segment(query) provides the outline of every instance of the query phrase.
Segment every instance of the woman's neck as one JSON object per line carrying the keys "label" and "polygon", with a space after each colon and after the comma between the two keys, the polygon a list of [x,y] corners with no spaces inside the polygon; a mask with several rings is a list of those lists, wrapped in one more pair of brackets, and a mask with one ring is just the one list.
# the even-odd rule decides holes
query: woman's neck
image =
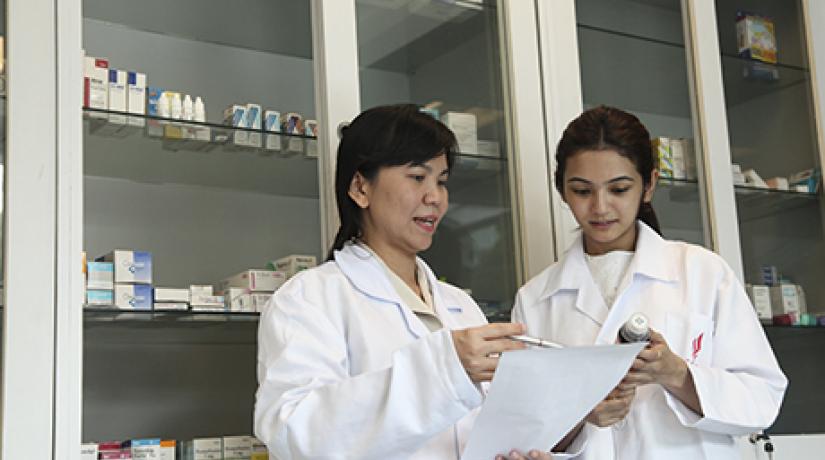
{"label": "woman's neck", "polygon": [[415,292],[420,295],[420,288],[417,281],[417,268],[415,255],[406,253],[393,247],[364,239],[363,242],[378,255],[387,267]]}

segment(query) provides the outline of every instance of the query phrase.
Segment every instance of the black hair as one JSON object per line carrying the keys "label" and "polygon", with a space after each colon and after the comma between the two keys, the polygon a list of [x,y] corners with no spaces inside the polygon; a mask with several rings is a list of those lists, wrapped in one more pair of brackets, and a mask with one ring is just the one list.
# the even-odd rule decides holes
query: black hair
{"label": "black hair", "polygon": [[[555,185],[560,194],[564,194],[564,176],[567,160],[572,156],[582,151],[614,150],[620,155],[630,160],[643,179],[643,190],[647,190],[651,185],[651,174],[658,166],[658,159],[653,152],[649,132],[636,116],[617,108],[602,105],[586,111],[568,124],[557,147],[556,154],[557,168],[555,174]],[[642,199],[636,217],[661,235],[660,226],[652,205]]]}
{"label": "black hair", "polygon": [[350,184],[357,171],[367,180],[373,180],[381,167],[422,164],[441,155],[446,155],[448,168],[452,168],[457,143],[454,134],[443,124],[429,115],[420,111],[417,105],[410,104],[401,104],[374,107],[362,112],[346,127],[341,130],[341,139],[337,152],[335,190],[340,226],[327,259],[332,260],[335,251],[343,248],[344,244],[360,237],[362,230],[362,210],[349,195]]}

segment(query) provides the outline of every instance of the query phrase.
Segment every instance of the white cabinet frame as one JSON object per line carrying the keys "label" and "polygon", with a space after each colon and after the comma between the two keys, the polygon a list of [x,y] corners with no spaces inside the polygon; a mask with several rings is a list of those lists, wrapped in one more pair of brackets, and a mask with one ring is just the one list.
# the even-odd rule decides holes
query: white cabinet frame
{"label": "white cabinet frame", "polygon": [[56,308],[56,229],[57,117],[56,0],[7,0],[7,58],[6,176],[4,249],[5,297],[3,315],[2,423],[0,459],[53,459]]}

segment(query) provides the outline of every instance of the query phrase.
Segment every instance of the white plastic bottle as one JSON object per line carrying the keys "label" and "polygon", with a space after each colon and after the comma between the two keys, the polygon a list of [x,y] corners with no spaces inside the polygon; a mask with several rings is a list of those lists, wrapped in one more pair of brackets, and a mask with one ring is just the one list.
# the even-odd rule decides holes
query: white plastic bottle
{"label": "white plastic bottle", "polygon": [[186,94],[183,101],[182,112],[182,116],[183,120],[189,121],[193,121],[193,103],[192,99],[190,95]]}
{"label": "white plastic bottle", "polygon": [[197,122],[206,122],[205,107],[202,98],[198,96],[195,100],[194,107],[193,120]]}
{"label": "white plastic bottle", "polygon": [[170,98],[169,93],[163,92],[158,99],[158,117],[169,118],[170,116]]}
{"label": "white plastic bottle", "polygon": [[182,117],[182,103],[181,98],[179,93],[175,92],[172,96],[172,99],[170,105],[171,118],[180,120]]}

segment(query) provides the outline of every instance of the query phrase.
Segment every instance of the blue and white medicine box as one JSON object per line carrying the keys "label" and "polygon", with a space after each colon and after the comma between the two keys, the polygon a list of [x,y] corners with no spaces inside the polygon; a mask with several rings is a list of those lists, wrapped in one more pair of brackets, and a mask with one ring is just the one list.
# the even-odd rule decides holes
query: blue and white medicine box
{"label": "blue and white medicine box", "polygon": [[114,305],[114,296],[112,290],[96,290],[92,289],[86,291],[86,304],[90,306],[110,306]]}
{"label": "blue and white medicine box", "polygon": [[107,254],[96,259],[98,261],[112,262],[114,266],[114,283],[152,284],[152,258],[151,253],[138,251],[124,250],[115,250]]}
{"label": "blue and white medicine box", "polygon": [[153,291],[151,285],[139,284],[116,284],[114,292],[115,302],[115,306],[120,309],[151,310],[153,303]]}
{"label": "blue and white medicine box", "polygon": [[160,458],[160,439],[135,439],[123,443],[123,449],[131,449],[131,458],[134,460],[147,460],[151,459],[154,460]]}
{"label": "blue and white medicine box", "polygon": [[114,285],[114,272],[113,263],[109,262],[87,262],[87,280],[86,287],[90,290],[112,290]]}

